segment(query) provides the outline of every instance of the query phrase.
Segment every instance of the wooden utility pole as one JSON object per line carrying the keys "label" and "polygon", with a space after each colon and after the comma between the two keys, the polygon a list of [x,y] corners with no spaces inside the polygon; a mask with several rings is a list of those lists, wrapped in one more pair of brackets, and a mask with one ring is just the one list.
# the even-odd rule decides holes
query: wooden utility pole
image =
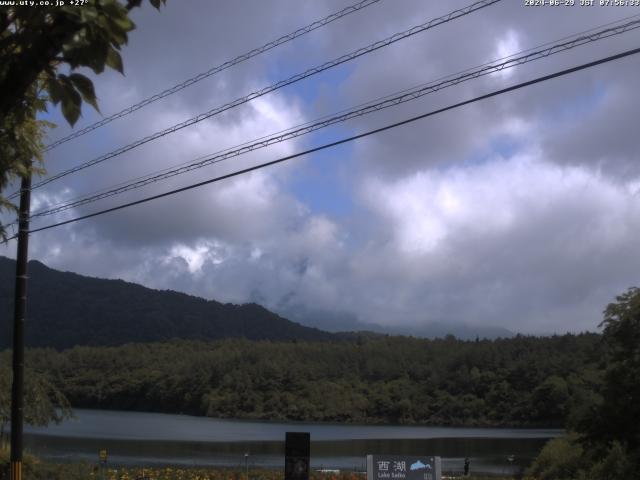
{"label": "wooden utility pole", "polygon": [[17,240],[16,273],[14,300],[13,347],[12,366],[13,370],[11,408],[11,435],[10,480],[22,480],[23,432],[24,410],[24,358],[25,340],[24,336],[26,314],[28,249],[31,185],[31,172],[21,179],[19,214],[19,228]]}

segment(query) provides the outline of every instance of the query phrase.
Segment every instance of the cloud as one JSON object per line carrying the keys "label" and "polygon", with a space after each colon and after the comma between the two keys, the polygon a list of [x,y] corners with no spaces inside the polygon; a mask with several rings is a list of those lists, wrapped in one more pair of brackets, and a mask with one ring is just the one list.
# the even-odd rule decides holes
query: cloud
{"label": "cloud", "polygon": [[[546,331],[595,328],[601,308],[619,291],[638,280],[636,272],[638,265],[633,254],[635,239],[640,232],[638,199],[619,185],[582,167],[561,167],[532,155],[505,160],[497,159],[481,165],[427,171],[393,182],[373,178],[367,181],[363,189],[364,199],[389,233],[378,236],[358,258],[363,277],[375,279],[368,292],[379,301],[369,315],[417,322],[424,320],[456,319],[473,323],[485,323],[508,318],[508,324],[523,331]],[[552,304],[554,311],[541,313],[540,304]],[[592,310],[586,315],[586,303]]]}
{"label": "cloud", "polygon": [[[509,57],[516,54],[522,50],[517,32],[513,30],[508,30],[504,36],[498,40],[494,57],[498,59]],[[514,73],[514,69],[505,69],[498,72],[498,75],[508,78]]]}
{"label": "cloud", "polygon": [[327,218],[302,212],[298,220],[281,230],[262,236],[249,236],[244,242],[209,238],[162,247],[133,249],[124,257],[138,255],[138,260],[129,266],[126,277],[160,288],[176,288],[223,301],[257,301],[277,310],[301,304],[308,308],[353,313],[361,320],[389,324],[412,324],[430,321],[462,321],[474,324],[502,323],[518,331],[538,333],[596,328],[603,305],[636,279],[640,264],[633,252],[640,229],[640,207],[635,196],[617,184],[582,167],[561,167],[532,155],[505,160],[498,157],[484,164],[427,171],[393,182],[372,178],[363,182],[360,192],[361,212],[370,228],[364,244],[349,245],[349,229]]}
{"label": "cloud", "polygon": [[[32,235],[31,255],[57,268],[110,278],[123,278],[157,288],[169,288],[224,301],[256,301],[279,311],[329,311],[385,324],[436,321],[499,325],[523,332],[557,332],[596,328],[604,306],[628,286],[639,283],[636,240],[640,235],[640,177],[635,117],[640,94],[634,83],[637,59],[628,59],[468,106],[362,140],[349,146],[263,170],[144,205]],[[34,209],[181,163],[373,99],[621,18],[620,10],[601,8],[528,9],[518,2],[502,2],[454,21],[170,135],[42,189],[34,197]],[[124,54],[127,77],[109,73],[95,78],[102,109],[107,115],[346,5],[342,2],[250,2],[214,4],[196,0],[187,7],[172,1],[159,14],[152,9],[135,11],[136,29]],[[50,173],[58,172],[369,43],[464,6],[470,2],[384,1],[229,70],[55,150],[46,157]],[[78,208],[54,218],[62,220],[229,172],[357,132],[365,131],[539,76],[633,47],[634,33],[559,54],[537,62],[450,88],[412,103],[353,120],[343,126],[275,146],[94,205]],[[335,209],[335,201],[344,197],[349,209]],[[87,109],[84,124],[100,117]],[[60,137],[71,131],[62,124],[55,135]]]}

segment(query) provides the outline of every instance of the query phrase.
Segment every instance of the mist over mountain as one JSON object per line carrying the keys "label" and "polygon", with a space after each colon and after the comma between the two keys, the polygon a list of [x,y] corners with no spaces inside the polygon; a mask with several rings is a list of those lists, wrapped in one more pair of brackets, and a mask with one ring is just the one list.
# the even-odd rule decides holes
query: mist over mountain
{"label": "mist over mountain", "polygon": [[[252,340],[301,340],[320,341],[345,338],[337,332],[364,332],[432,338],[442,338],[449,334],[464,340],[479,338],[510,338],[514,333],[499,327],[482,327],[438,322],[419,325],[381,325],[359,321],[353,315],[298,309],[286,310],[274,313],[255,303],[238,305],[208,300],[170,290],[156,290],[121,280],[100,279],[52,269],[36,260],[29,262],[27,345],[62,349],[80,345],[117,345],[135,342],[149,342],[169,340],[174,338],[208,340],[227,338],[244,338]],[[15,261],[0,256],[0,312],[4,320],[0,324],[0,348],[8,347],[11,342]]]}
{"label": "mist over mountain", "polygon": [[413,325],[384,325],[359,321],[356,316],[348,313],[340,313],[300,308],[277,310],[280,315],[306,326],[317,328],[331,332],[370,332],[382,334],[411,336],[419,338],[443,338],[450,334],[461,340],[508,338],[514,337],[515,333],[506,328],[498,326],[483,326],[460,323],[434,322],[429,322]]}
{"label": "mist over mountain", "polygon": [[[26,341],[27,345],[63,349],[79,345],[117,345],[135,342],[151,342],[168,340],[173,338],[207,340],[227,338],[245,338],[251,340],[270,340],[287,341],[298,340],[321,341],[334,339],[333,334],[292,322],[256,304],[235,305],[216,302],[173,291],[158,291],[120,280],[107,280],[54,270],[37,261],[30,261],[29,272]],[[0,349],[11,345],[15,261],[0,256]]]}

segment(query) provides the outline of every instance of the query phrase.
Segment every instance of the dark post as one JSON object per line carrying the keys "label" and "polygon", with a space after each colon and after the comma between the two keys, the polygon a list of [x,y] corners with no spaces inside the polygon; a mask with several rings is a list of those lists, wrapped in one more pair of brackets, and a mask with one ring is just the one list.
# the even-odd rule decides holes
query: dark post
{"label": "dark post", "polygon": [[31,183],[31,174],[22,178],[21,187],[19,213],[19,226],[16,261],[16,276],[14,298],[13,351],[12,363],[13,371],[11,406],[11,435],[10,480],[22,480],[23,426],[24,374],[24,329],[26,312],[28,247]]}
{"label": "dark post", "polygon": [[310,432],[286,432],[285,441],[285,480],[309,480],[310,446]]}

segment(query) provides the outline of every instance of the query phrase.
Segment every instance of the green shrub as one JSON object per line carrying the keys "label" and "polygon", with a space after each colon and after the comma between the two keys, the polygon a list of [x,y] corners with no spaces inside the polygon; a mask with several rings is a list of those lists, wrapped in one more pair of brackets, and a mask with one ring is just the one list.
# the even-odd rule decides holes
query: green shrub
{"label": "green shrub", "polygon": [[634,478],[635,474],[634,463],[626,450],[622,444],[618,442],[614,442],[607,451],[603,452],[603,458],[595,462],[591,468],[588,477],[600,480],[625,480]]}
{"label": "green shrub", "polygon": [[525,474],[538,480],[572,480],[578,478],[584,460],[582,447],[577,441],[577,437],[574,433],[570,435],[550,440],[544,447]]}

